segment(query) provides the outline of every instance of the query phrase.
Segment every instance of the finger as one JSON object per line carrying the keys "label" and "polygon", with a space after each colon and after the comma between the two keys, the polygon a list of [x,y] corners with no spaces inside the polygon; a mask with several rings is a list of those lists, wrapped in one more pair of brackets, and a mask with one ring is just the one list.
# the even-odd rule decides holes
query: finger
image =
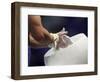
{"label": "finger", "polygon": [[58,35],[60,35],[60,36],[68,34],[68,31],[64,31],[66,32],[59,32]]}
{"label": "finger", "polygon": [[45,40],[49,43],[55,42],[54,41],[54,37],[49,34],[50,33],[45,33]]}

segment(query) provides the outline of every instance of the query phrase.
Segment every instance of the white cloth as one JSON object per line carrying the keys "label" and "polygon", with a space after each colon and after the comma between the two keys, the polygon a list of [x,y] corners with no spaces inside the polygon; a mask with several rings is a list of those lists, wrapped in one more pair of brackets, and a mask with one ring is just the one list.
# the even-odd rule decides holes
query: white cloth
{"label": "white cloth", "polygon": [[[69,43],[70,45],[67,46],[68,47],[56,49],[55,47],[51,48],[44,56],[44,61],[46,66],[48,66],[52,65],[50,66],[55,65],[67,65],[82,64],[87,64],[88,60],[88,38],[82,33],[75,35],[69,38],[70,39],[68,40],[68,37],[67,39],[64,34],[63,40],[64,38],[64,43],[65,41],[68,45],[68,42],[69,40],[70,42]],[[70,44],[70,43],[72,40],[72,43]]]}

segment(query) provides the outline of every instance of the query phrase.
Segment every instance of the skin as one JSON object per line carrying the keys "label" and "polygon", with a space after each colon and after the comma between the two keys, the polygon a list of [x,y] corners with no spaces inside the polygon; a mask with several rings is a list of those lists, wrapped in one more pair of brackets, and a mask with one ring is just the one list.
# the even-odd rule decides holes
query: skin
{"label": "skin", "polygon": [[29,41],[29,45],[33,47],[47,47],[48,45],[49,44],[53,42],[54,42],[54,40],[52,36],[50,34],[44,27],[42,24],[41,19],[41,17],[39,16],[33,16],[29,15],[28,20],[28,27],[29,31],[28,29],[29,37],[28,35]]}

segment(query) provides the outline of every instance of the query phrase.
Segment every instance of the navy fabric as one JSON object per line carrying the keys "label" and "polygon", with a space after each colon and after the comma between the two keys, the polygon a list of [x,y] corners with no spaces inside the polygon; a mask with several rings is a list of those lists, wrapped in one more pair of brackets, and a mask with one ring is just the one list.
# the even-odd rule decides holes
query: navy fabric
{"label": "navy fabric", "polygon": [[87,30],[87,28],[88,24],[87,26],[88,22],[88,19],[85,17],[64,17],[50,16],[42,16],[42,22],[45,28],[50,32],[55,32],[53,33],[59,32],[63,27],[67,30],[65,31],[68,31],[68,35],[71,36],[73,36],[74,35],[82,32],[83,33],[87,36],[88,36],[87,33],[88,28]]}
{"label": "navy fabric", "polygon": [[35,48],[29,47],[28,50],[29,50],[28,53],[28,65],[31,66],[44,66],[44,54],[51,48]]}

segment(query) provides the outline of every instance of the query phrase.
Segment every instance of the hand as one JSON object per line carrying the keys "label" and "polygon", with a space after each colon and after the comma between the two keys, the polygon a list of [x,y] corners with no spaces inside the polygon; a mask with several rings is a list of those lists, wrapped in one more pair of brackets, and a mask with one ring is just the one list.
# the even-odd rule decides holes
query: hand
{"label": "hand", "polygon": [[[48,47],[49,44],[55,41],[54,40],[54,39],[50,34],[45,28],[38,28],[33,30],[35,31],[31,33],[29,33],[29,41],[31,46],[34,47]],[[32,36],[32,34],[33,34],[33,35]]]}
{"label": "hand", "polygon": [[31,33],[33,38],[41,43],[49,43],[53,42],[53,38],[50,34],[45,28],[41,27],[35,27],[32,32],[33,33]]}

